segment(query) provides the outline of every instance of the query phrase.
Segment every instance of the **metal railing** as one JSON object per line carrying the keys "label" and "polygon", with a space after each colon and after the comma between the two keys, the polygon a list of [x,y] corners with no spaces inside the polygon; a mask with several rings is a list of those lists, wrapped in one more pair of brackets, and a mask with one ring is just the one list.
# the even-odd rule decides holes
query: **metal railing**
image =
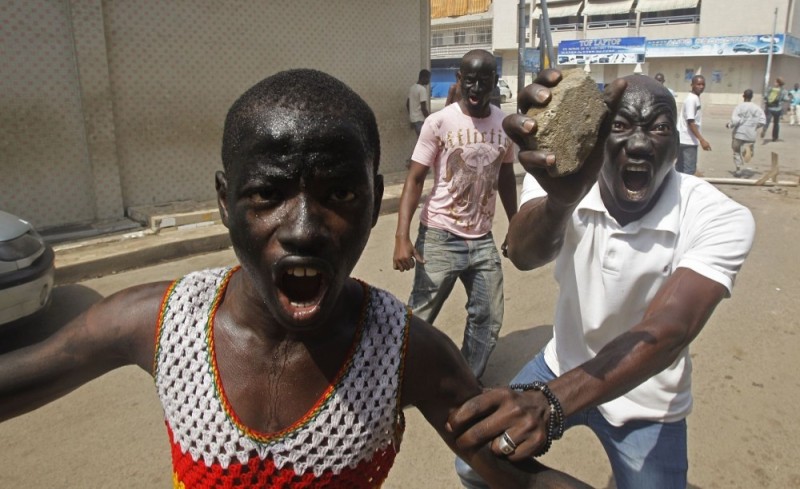
{"label": "metal railing", "polygon": [[683,16],[661,17],[645,18],[641,18],[640,23],[641,26],[656,25],[669,25],[693,23],[700,23],[700,15],[685,15]]}
{"label": "metal railing", "polygon": [[483,49],[492,52],[492,44],[491,43],[473,43],[453,44],[431,47],[431,59],[438,59],[460,57],[467,53],[469,51],[475,49]]}
{"label": "metal railing", "polygon": [[619,28],[634,27],[637,25],[635,19],[621,19],[623,20],[618,20],[596,21],[587,23],[587,29]]}

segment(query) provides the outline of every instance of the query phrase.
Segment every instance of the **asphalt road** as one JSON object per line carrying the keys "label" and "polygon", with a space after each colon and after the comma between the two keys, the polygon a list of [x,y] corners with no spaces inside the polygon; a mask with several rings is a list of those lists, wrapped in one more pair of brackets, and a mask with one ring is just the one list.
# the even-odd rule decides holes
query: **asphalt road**
{"label": "asphalt road", "polygon": [[[800,399],[799,361],[796,353],[800,350],[800,269],[797,251],[800,240],[800,190],[796,187],[763,187],[720,185],[720,189],[752,210],[758,226],[754,250],[738,278],[732,299],[723,302],[693,345],[695,408],[689,419],[690,488],[777,488],[800,487],[800,425],[795,418]],[[65,488],[154,488],[171,486],[169,451],[160,408],[150,376],[132,366],[111,373],[38,410],[0,424],[0,487]],[[504,384],[550,336],[553,306],[557,292],[550,266],[531,272],[519,272],[505,262],[506,320],[484,380],[489,385]],[[46,320],[57,327],[92,302],[129,285],[172,278],[194,269],[235,263],[233,252],[226,250],[57,288]],[[390,489],[459,487],[452,469],[452,456],[419,414],[411,409],[403,446],[385,487]],[[597,487],[609,487],[610,472],[601,447],[586,429],[571,430],[544,458],[545,462],[572,473]],[[406,298],[411,285],[411,275],[391,270],[391,255],[396,215],[381,216],[354,275]],[[800,169],[800,127],[783,127],[784,142],[758,146],[753,166],[755,173],[769,167],[769,149],[780,153],[782,178],[796,178]],[[714,151],[701,154],[700,169],[708,176],[729,176],[730,164],[729,136],[722,118],[709,118],[706,130]],[[442,313],[438,326],[460,345],[465,312],[463,290],[457,287]],[[0,332],[0,343],[5,351],[45,337],[51,332],[27,326]],[[496,219],[495,236],[505,236],[506,222]]]}

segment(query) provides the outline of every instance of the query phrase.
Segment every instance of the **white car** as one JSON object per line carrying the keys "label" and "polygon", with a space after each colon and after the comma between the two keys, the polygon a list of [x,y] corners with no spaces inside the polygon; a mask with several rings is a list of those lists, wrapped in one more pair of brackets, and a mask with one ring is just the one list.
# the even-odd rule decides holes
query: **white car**
{"label": "white car", "polygon": [[0,325],[34,314],[49,304],[51,292],[54,284],[54,251],[28,222],[6,212],[0,211]]}
{"label": "white car", "polygon": [[506,81],[502,79],[498,79],[498,86],[500,93],[500,100],[502,104],[512,99],[512,92],[509,86]]}

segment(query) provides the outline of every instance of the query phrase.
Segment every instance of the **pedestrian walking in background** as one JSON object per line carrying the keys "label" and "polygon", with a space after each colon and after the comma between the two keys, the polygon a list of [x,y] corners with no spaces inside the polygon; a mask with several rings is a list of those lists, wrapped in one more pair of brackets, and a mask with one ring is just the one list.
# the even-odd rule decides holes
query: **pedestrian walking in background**
{"label": "pedestrian walking in background", "polygon": [[743,101],[735,107],[732,113],[731,119],[725,127],[732,129],[732,140],[733,158],[735,167],[734,176],[739,177],[743,176],[742,172],[744,168],[744,164],[749,163],[754,153],[754,145],[757,135],[757,130],[766,124],[766,116],[763,110],[759,106],[752,102],[753,92],[751,89],[746,89],[743,93]]}
{"label": "pedestrian walking in background", "polygon": [[790,107],[790,125],[800,125],[800,117],[798,114],[798,105],[800,105],[800,83],[795,83],[793,90],[788,91],[791,98]]}
{"label": "pedestrian walking in background", "polygon": [[665,86],[670,93],[675,97],[677,96],[676,92],[672,89],[666,86],[665,83],[665,77],[663,73],[660,72],[655,74],[654,79],[660,83]]}
{"label": "pedestrian walking in background", "polygon": [[761,132],[761,136],[764,143],[768,142],[765,138],[771,122],[772,124],[772,141],[775,142],[779,140],[779,126],[781,117],[783,113],[783,102],[789,99],[789,93],[784,87],[784,81],[782,77],[777,77],[772,87],[768,89],[764,96],[766,103],[766,112],[767,120],[765,125]]}
{"label": "pedestrian walking in background", "polygon": [[430,114],[430,109],[428,103],[428,86],[430,82],[431,74],[430,70],[422,69],[419,73],[417,82],[410,87],[406,105],[409,116],[410,123],[415,132],[416,136],[419,137],[423,122]]}
{"label": "pedestrian walking in background", "polygon": [[705,78],[701,75],[695,75],[691,80],[691,90],[685,100],[677,123],[680,139],[680,148],[677,159],[676,166],[677,171],[686,174],[695,175],[697,170],[698,144],[706,151],[712,150],[710,144],[701,134],[702,116],[700,97],[705,88]]}

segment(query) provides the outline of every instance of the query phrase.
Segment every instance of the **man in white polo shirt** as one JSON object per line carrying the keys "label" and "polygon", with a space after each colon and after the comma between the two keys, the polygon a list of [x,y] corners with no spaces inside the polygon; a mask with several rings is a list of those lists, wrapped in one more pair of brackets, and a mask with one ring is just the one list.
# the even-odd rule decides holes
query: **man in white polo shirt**
{"label": "man in white polo shirt", "polygon": [[[678,149],[675,100],[667,89],[649,77],[635,75],[613,82],[605,95],[611,111],[602,126],[595,148],[577,173],[561,178],[550,177],[545,169],[559,156],[536,151],[531,139],[536,126],[523,115],[510,115],[503,124],[507,133],[521,148],[519,159],[527,171],[519,210],[509,225],[508,256],[519,269],[533,269],[556,259],[555,273],[560,289],[554,320],[554,337],[512,381],[512,388],[487,391],[455,412],[448,421],[455,433],[477,422],[457,439],[459,446],[491,442],[496,454],[518,462],[543,453],[568,427],[586,425],[597,435],[609,457],[617,488],[685,488],[688,465],[686,419],[692,408],[690,343],[697,336],[719,302],[730,295],[734,279],[750,249],[755,225],[750,212],[701,179],[674,170]],[[561,81],[559,72],[547,70],[520,97],[524,114],[530,105],[545,105],[549,100],[549,88]],[[456,465],[466,487],[485,487],[463,463]]]}

